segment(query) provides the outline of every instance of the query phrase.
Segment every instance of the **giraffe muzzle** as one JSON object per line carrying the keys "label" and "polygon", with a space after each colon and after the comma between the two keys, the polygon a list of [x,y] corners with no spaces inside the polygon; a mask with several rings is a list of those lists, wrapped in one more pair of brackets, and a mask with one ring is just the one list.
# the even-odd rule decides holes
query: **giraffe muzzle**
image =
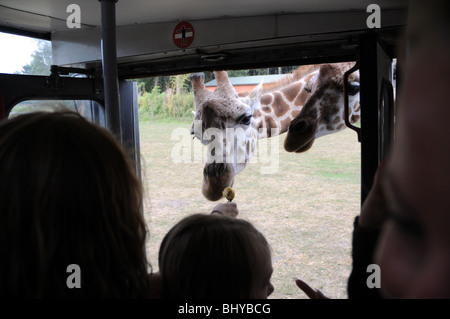
{"label": "giraffe muzzle", "polygon": [[223,197],[222,192],[225,188],[232,185],[234,180],[234,171],[232,165],[225,163],[218,163],[214,162],[206,165],[203,171],[204,176],[202,190],[203,195],[210,201],[217,201]]}
{"label": "giraffe muzzle", "polygon": [[226,169],[226,167],[225,163],[218,163],[215,162],[205,165],[203,173],[204,175],[204,177],[217,177],[224,173]]}
{"label": "giraffe muzzle", "polygon": [[295,122],[293,121],[289,127],[288,132],[293,133],[301,134],[303,133],[307,133],[308,129],[309,128],[311,127],[306,120],[302,120]]}
{"label": "giraffe muzzle", "polygon": [[298,121],[292,122],[290,126],[284,142],[284,147],[287,152],[295,152],[299,153],[307,151],[311,147],[313,143],[316,129],[316,124],[312,124],[305,120]]}

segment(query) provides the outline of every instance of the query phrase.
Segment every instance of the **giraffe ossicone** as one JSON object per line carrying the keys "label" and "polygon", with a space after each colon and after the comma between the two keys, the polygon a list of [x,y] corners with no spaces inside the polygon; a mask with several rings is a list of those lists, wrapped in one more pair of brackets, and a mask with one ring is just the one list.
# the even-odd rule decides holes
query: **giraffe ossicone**
{"label": "giraffe ossicone", "polygon": [[[205,89],[203,73],[195,73],[190,76],[196,105],[195,118],[190,132],[205,145],[207,150],[207,160],[204,168],[202,192],[207,199],[214,201],[220,199],[225,188],[233,185],[234,177],[247,166],[251,157],[255,152],[259,139],[272,137],[287,132],[284,144],[285,150],[291,152],[303,152],[309,149],[316,138],[343,130],[346,126],[344,122],[344,104],[343,85],[344,73],[352,67],[352,63],[339,63],[300,67],[292,74],[274,84],[259,84],[248,94],[240,97],[230,82],[227,71],[214,71],[217,87],[214,93]],[[349,75],[349,119],[352,124],[358,122],[360,117],[359,92],[359,71]]]}

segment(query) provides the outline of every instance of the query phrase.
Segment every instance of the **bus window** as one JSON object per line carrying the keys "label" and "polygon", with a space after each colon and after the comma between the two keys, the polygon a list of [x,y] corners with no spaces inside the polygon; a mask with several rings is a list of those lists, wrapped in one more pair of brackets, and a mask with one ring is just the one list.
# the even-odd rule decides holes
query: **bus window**
{"label": "bus window", "polygon": [[101,126],[106,127],[104,109],[99,103],[91,100],[26,100],[14,106],[9,115],[9,119],[22,114],[36,112],[48,112],[69,111],[73,111],[78,113],[91,122]]}

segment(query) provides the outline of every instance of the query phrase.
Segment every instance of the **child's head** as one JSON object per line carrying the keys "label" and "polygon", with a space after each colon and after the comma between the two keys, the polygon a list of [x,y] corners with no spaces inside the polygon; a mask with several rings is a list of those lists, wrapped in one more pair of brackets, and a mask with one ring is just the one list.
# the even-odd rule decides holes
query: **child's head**
{"label": "child's head", "polygon": [[273,291],[273,287],[270,282],[272,271],[270,247],[264,236],[248,221],[226,217],[196,214],[184,218],[169,231],[162,242],[159,253],[159,267],[163,281],[164,297],[169,298],[180,298],[199,299],[203,298],[218,299],[247,299],[251,298],[260,299],[267,298]]}
{"label": "child's head", "polygon": [[[141,212],[142,192],[140,182],[134,172],[128,157],[111,133],[88,122],[77,113],[32,113],[4,121],[0,127],[0,296],[19,297],[142,297],[148,294],[148,272],[145,251],[146,225]],[[68,276],[67,267],[71,264],[78,264],[81,272],[81,289],[69,289],[66,283]]]}

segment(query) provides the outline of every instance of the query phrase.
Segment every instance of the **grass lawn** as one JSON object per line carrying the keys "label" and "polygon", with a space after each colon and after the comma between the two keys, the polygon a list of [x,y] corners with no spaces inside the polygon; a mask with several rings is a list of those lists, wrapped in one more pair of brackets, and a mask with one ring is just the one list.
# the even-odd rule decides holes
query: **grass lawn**
{"label": "grass lawn", "polygon": [[[336,134],[325,136],[317,140],[308,152],[301,154],[286,153],[283,148],[284,135],[266,141],[270,146],[269,158],[261,156],[236,177],[233,188],[236,192],[235,200],[240,211],[239,217],[250,221],[264,234],[271,245],[274,271],[272,281],[275,291],[270,298],[307,298],[296,286],[292,278],[299,277],[331,298],[347,298],[346,286],[351,267],[351,236],[353,219],[360,211],[360,145],[354,132],[349,129]],[[191,122],[166,121],[140,123],[140,137],[145,198],[144,208],[150,234],[147,246],[148,256],[154,271],[158,270],[157,254],[162,238],[173,225],[184,216],[194,213],[209,213],[215,204],[206,200],[201,193],[204,163],[200,163],[197,151],[201,146],[198,140],[187,139],[190,148],[183,149],[194,160],[178,163],[173,162],[173,154],[181,139],[176,132],[188,132]],[[271,167],[271,174],[263,174],[264,169]]]}

